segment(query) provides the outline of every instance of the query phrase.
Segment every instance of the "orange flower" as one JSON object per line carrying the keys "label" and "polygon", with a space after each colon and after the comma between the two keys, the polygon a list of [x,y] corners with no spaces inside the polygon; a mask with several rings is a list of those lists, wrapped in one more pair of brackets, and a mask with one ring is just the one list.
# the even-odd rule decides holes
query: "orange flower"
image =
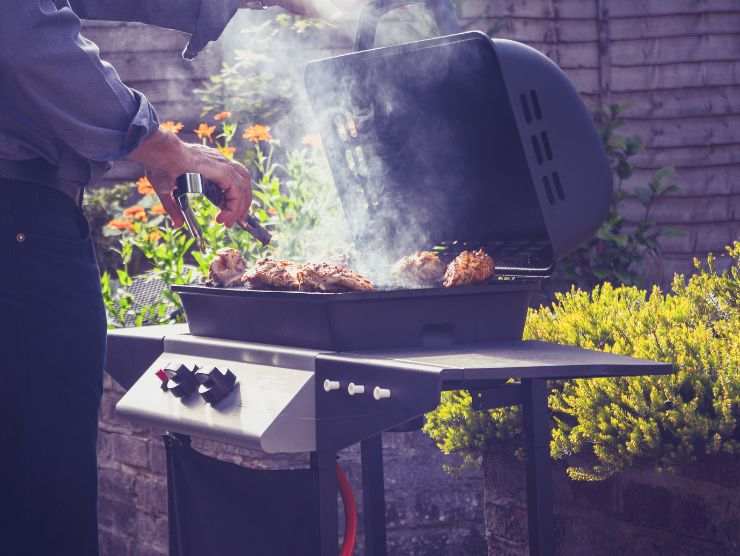
{"label": "orange flower", "polygon": [[302,140],[302,143],[307,146],[313,148],[321,148],[322,144],[321,137],[318,133],[312,133],[304,136]]}
{"label": "orange flower", "polygon": [[158,126],[161,131],[177,134],[184,128],[183,124],[179,122],[175,122],[171,120],[168,120],[163,122]]}
{"label": "orange flower", "polygon": [[150,194],[154,192],[154,188],[149,179],[145,175],[137,180],[137,186],[138,192],[142,195],[146,195]]}
{"label": "orange flower", "polygon": [[214,116],[214,120],[218,121],[222,121],[231,117],[232,113],[228,111],[222,111]]}
{"label": "orange flower", "polygon": [[161,239],[162,235],[160,231],[158,230],[153,230],[148,236],[148,240],[153,243],[157,242]]}
{"label": "orange flower", "polygon": [[151,209],[151,213],[155,215],[162,215],[166,214],[166,210],[161,203],[160,204],[154,205]]}
{"label": "orange flower", "polygon": [[269,141],[273,139],[270,133],[270,127],[258,124],[256,124],[247,128],[244,133],[242,137],[254,143],[258,143],[261,141]]}
{"label": "orange flower", "polygon": [[145,210],[144,208],[138,205],[134,205],[125,209],[124,209],[123,213],[125,216],[134,217],[139,213],[143,213]]}
{"label": "orange flower", "polygon": [[215,131],[216,127],[214,126],[209,126],[205,123],[200,123],[197,129],[194,130],[199,139],[205,139],[212,140],[212,136]]}
{"label": "orange flower", "polygon": [[235,147],[216,145],[217,150],[225,157],[229,159],[233,159],[236,149]]}
{"label": "orange flower", "polygon": [[142,211],[134,214],[133,214],[132,218],[135,220],[141,221],[142,222],[146,222],[148,219],[146,212]]}
{"label": "orange flower", "polygon": [[107,223],[107,226],[113,228],[120,230],[126,230],[133,231],[133,225],[130,221],[121,219],[114,219]]}
{"label": "orange flower", "polygon": [[276,216],[278,213],[277,209],[273,208],[275,207],[270,207],[268,208],[267,209],[267,213],[272,216]]}

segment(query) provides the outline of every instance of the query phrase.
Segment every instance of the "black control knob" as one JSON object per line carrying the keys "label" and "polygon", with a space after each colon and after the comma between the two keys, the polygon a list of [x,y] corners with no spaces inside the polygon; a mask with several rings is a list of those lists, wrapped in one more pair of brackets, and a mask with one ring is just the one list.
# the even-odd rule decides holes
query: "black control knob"
{"label": "black control knob", "polygon": [[196,377],[197,366],[193,365],[177,364],[169,364],[163,369],[161,369],[156,373],[162,382],[161,386],[162,390],[170,392],[178,398],[185,398],[193,394],[198,388],[200,384]]}
{"label": "black control knob", "polygon": [[202,398],[213,407],[229,395],[230,392],[234,390],[236,383],[236,376],[228,368],[224,373],[214,366],[213,368],[206,372],[198,372],[196,376],[200,385],[199,392]]}
{"label": "black control knob", "polygon": [[195,374],[196,368],[190,368],[182,364],[175,373],[170,382],[171,385],[170,390],[177,398],[185,398],[195,393],[199,386],[199,383],[196,378]]}

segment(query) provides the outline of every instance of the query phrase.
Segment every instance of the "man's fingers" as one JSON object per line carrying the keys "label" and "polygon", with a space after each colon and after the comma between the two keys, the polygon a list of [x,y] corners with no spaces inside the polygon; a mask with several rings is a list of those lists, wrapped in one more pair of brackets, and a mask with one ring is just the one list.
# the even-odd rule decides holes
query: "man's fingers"
{"label": "man's fingers", "polygon": [[219,215],[220,220],[228,227],[232,227],[238,220],[243,196],[243,187],[240,186],[240,179],[237,173],[231,168],[228,177],[224,182],[224,202],[221,213]]}
{"label": "man's fingers", "polygon": [[244,219],[251,203],[251,178],[247,169],[240,163],[226,159],[214,149],[206,147],[196,146],[194,151],[198,153],[196,166],[194,170],[219,186],[223,192],[223,200],[221,210],[216,219],[226,227],[231,227],[236,223]]}
{"label": "man's fingers", "polygon": [[173,227],[178,228],[184,224],[184,217],[177,203],[174,198],[173,193],[175,186],[174,179],[162,172],[153,171],[148,175],[165,210],[172,221]]}
{"label": "man's fingers", "polygon": [[243,188],[241,196],[242,202],[238,218],[238,222],[243,222],[248,214],[252,202],[251,181],[251,177],[248,171],[243,167],[239,167],[243,186]]}
{"label": "man's fingers", "polygon": [[175,228],[178,228],[184,224],[184,217],[171,191],[164,193],[166,192],[159,193],[160,200],[164,208],[170,217]]}
{"label": "man's fingers", "polygon": [[223,223],[226,227],[231,227],[238,221],[243,219],[251,203],[251,179],[247,170],[243,166],[234,164],[229,164],[218,177],[210,178],[217,183],[224,193],[224,200],[221,211],[217,217],[217,221]]}

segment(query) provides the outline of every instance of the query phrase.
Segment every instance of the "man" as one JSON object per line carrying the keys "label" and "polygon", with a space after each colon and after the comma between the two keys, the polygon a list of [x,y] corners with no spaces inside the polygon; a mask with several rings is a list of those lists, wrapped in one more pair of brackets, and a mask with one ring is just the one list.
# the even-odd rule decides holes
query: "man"
{"label": "man", "polygon": [[[96,434],[105,350],[106,321],[89,229],[79,206],[82,190],[106,172],[110,161],[126,158],[143,164],[175,226],[184,222],[172,198],[175,177],[187,171],[198,172],[217,183],[225,192],[226,203],[217,220],[229,227],[247,215],[251,201],[249,172],[240,164],[223,158],[217,151],[197,144],[185,144],[176,135],[159,131],[157,114],[144,95],[124,85],[114,69],[100,59],[96,46],[80,35],[80,18],[137,21],[181,30],[192,34],[184,55],[192,59],[208,42],[216,39],[238,8],[259,3],[236,0],[7,0],[0,16],[0,393],[0,553],[9,556],[85,556],[98,554],[96,506]],[[307,12],[305,0],[277,0],[280,5],[296,12]]]}

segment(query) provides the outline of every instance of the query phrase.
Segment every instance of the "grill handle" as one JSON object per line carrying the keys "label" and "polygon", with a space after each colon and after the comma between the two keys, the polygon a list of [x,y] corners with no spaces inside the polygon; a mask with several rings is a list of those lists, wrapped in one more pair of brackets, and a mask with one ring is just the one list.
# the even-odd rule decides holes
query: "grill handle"
{"label": "grill handle", "polygon": [[423,3],[432,13],[441,34],[446,35],[460,32],[460,26],[457,19],[456,10],[452,0],[374,0],[364,8],[359,18],[354,47],[355,51],[368,50],[374,46],[378,22],[387,13],[398,8],[413,4]]}

